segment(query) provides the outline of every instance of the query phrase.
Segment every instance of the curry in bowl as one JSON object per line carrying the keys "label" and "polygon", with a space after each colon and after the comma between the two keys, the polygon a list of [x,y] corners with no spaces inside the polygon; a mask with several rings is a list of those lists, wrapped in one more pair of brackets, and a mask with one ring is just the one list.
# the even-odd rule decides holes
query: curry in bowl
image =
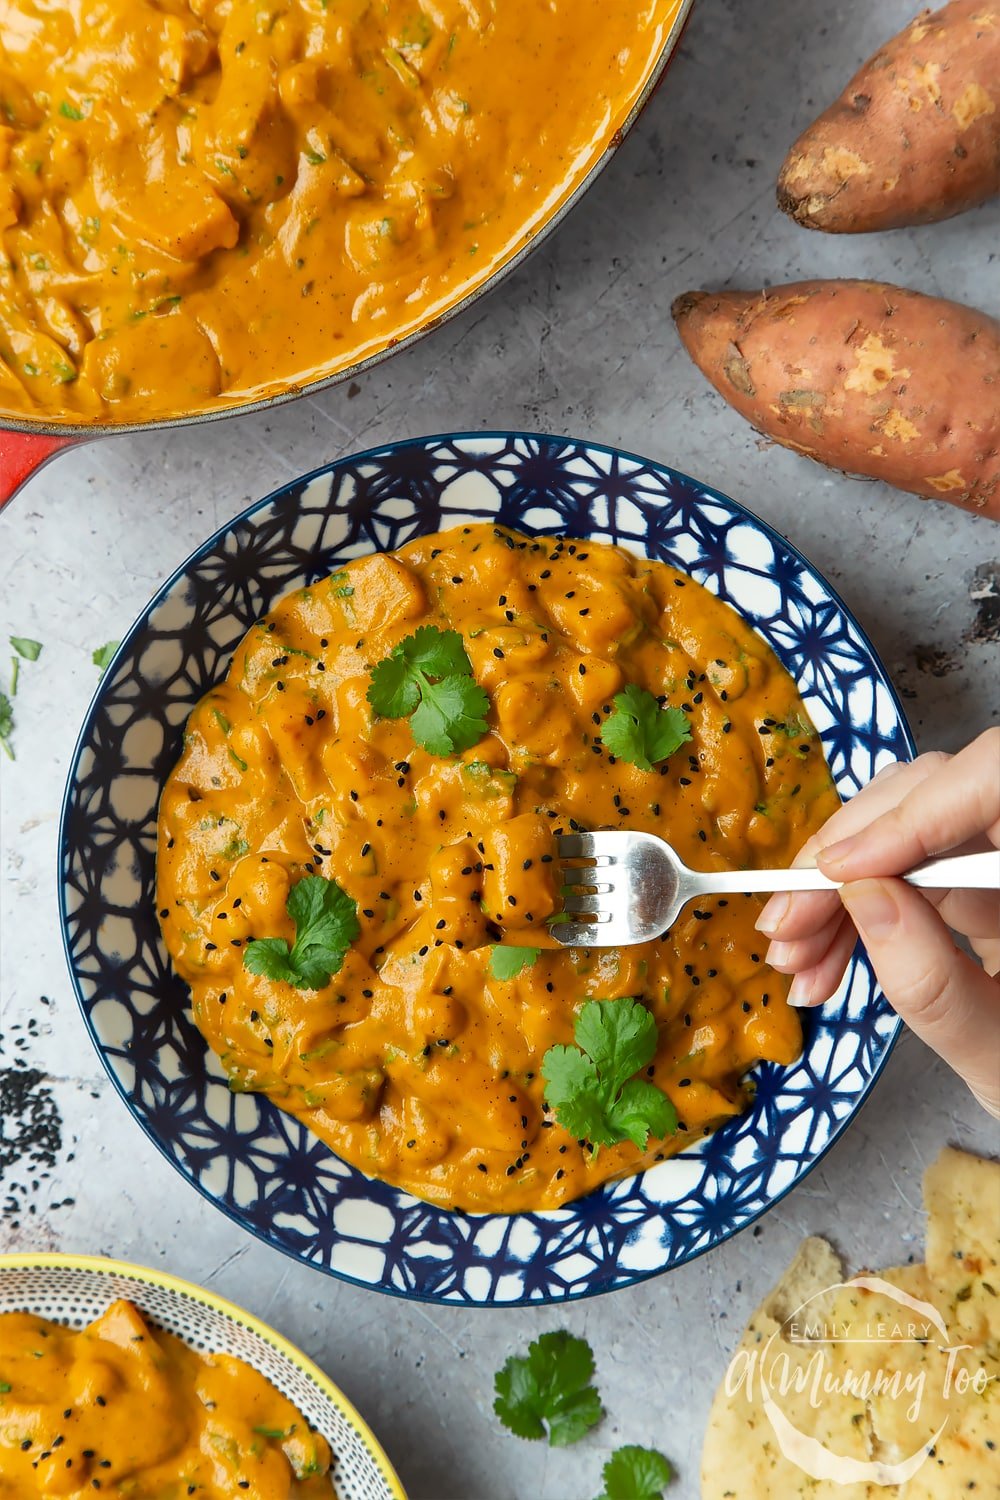
{"label": "curry in bowl", "polygon": [[429,1200],[458,1209],[501,1212],[554,1207],[671,1154],[744,1109],[757,1061],[793,1062],[802,1047],[798,1016],[785,1004],[786,981],[765,967],[753,923],[760,904],[749,896],[706,900],[655,942],[622,950],[562,949],[552,934],[561,906],[553,836],[562,830],[629,827],[664,833],[690,866],[743,868],[788,862],[837,805],[837,793],[795,684],[764,642],[730,607],[674,568],[605,544],[529,538],[485,523],[418,538],[396,552],[362,557],[285,599],[248,632],[224,679],[194,710],[160,804],[157,896],[164,942],[191,991],[195,1019],[237,1090],[259,1091],[304,1121],[347,1162]]}
{"label": "curry in bowl", "polygon": [[683,0],[503,0],[384,0],[283,0],[96,0],[85,8],[11,0],[4,6],[0,58],[0,410],[15,416],[98,423],[139,421],[238,404],[343,370],[429,323],[482,283],[533,236],[581,183],[629,115],[683,7]]}

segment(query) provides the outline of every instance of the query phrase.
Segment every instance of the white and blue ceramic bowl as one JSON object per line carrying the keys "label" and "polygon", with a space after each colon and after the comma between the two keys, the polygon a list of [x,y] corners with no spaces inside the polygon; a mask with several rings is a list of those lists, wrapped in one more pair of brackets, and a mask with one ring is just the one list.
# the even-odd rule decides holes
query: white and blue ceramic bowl
{"label": "white and blue ceramic bowl", "polygon": [[733,501],[670,469],[592,444],[547,437],[485,434],[427,438],[346,458],[281,489],[219,531],[164,585],[123,642],[87,714],[70,770],[61,826],[61,915],[67,957],[86,1024],[112,1080],[138,1123],[185,1178],[239,1225],[307,1265],[403,1297],[476,1305],[551,1302],[613,1290],[684,1263],[745,1227],[786,1194],[817,1162],[856,1113],[886,1061],[898,1026],[860,950],[836,999],[806,1017],[805,1054],[791,1067],[760,1065],[750,1111],[679,1156],[551,1213],[474,1216],[430,1206],[343,1163],[302,1125],[257,1094],[234,1094],[191,1018],[186,987],[174,973],[160,940],[154,898],[157,802],[180,749],[182,726],[195,702],[221,678],[244,631],[283,596],[365,552],[395,548],[419,534],[487,518],[529,533],[547,532],[614,542],[679,567],[732,604],[763,636],[799,684],[842,797],[849,797],[886,762],[912,757],[912,739],[886,674],[864,634],[829,586],[787,542]]}

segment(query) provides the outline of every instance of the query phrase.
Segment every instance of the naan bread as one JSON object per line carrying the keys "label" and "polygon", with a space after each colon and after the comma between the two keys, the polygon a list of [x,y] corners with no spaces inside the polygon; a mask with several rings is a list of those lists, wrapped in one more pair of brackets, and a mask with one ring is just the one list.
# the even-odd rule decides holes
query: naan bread
{"label": "naan bread", "polygon": [[[841,1263],[828,1243],[815,1237],[804,1241],[787,1271],[751,1319],[711,1409],[702,1455],[701,1500],[954,1500],[961,1495],[1000,1498],[1000,1165],[947,1148],[925,1174],[924,1189],[928,1217],[926,1262],[862,1275],[843,1285]],[[897,1394],[878,1389],[809,1399],[809,1389],[780,1396],[770,1420],[756,1381],[754,1360],[767,1350],[769,1366],[782,1359],[790,1372],[806,1371],[820,1349],[830,1380],[898,1377]],[[929,1443],[934,1444],[912,1476],[898,1484],[875,1483],[867,1466],[855,1481],[844,1483],[845,1464],[833,1463],[816,1478],[783,1454],[775,1426],[784,1431],[786,1449],[804,1454],[822,1471],[828,1453],[861,1464],[900,1465]],[[958,1394],[954,1384],[958,1369],[987,1380],[985,1392]],[[803,1321],[822,1326],[823,1343],[803,1342]],[[948,1345],[972,1345],[953,1358],[952,1387],[947,1397]],[[919,1389],[919,1410],[911,1406]]]}

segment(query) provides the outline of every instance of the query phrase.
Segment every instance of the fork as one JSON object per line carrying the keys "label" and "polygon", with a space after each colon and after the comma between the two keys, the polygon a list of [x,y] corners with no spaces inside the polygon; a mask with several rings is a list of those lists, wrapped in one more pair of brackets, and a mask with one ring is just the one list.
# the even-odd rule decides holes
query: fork
{"label": "fork", "polygon": [[[620,947],[643,943],[667,932],[687,903],[700,896],[743,893],[838,889],[840,884],[825,877],[815,868],[761,869],[707,872],[689,870],[666,841],[647,833],[626,830],[562,835],[556,839],[560,860],[588,860],[588,864],[562,867],[564,910],[572,920],[553,923],[552,934],[562,945],[584,947]],[[911,885],[931,889],[1000,889],[1000,850],[929,860],[902,876]]]}

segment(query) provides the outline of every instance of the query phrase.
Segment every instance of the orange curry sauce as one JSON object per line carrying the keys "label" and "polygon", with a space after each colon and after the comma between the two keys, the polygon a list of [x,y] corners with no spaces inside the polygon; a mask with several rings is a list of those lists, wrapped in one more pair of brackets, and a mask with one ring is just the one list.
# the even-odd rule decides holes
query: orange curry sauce
{"label": "orange curry sauce", "polygon": [[[195,1019],[239,1090],[259,1090],[302,1119],[350,1163],[434,1201],[472,1211],[553,1207],[674,1151],[746,1106],[745,1073],[761,1058],[791,1063],[802,1046],[798,1016],[785,1004],[786,981],[763,964],[755,898],[716,898],[686,909],[666,939],[619,951],[559,949],[545,920],[559,910],[552,837],[560,830],[626,827],[663,833],[692,867],[739,868],[786,863],[838,805],[829,772],[793,681],[760,638],[728,606],[674,569],[601,543],[534,540],[483,524],[418,538],[395,554],[359,557],[329,579],[289,595],[238,646],[228,676],[191,713],[183,752],[160,805],[158,901],[166,945],[192,992]],[[566,1134],[543,1102],[542,1057],[551,1044],[573,1042],[574,1015],[587,998],[641,997],[656,1018],[660,1039],[650,1077],[674,1100],[682,1127],[641,1155],[631,1143],[594,1151]],[[477,680],[490,696],[489,732],[464,754],[441,758],[415,746],[408,719],[379,719],[366,701],[370,669],[422,623],[460,631]],[[315,872],[337,881],[356,902],[362,933],[325,989],[305,990],[246,972],[242,951],[250,937],[295,937],[285,906],[291,884]],[[687,714],[693,739],[649,773],[609,756],[598,739],[613,696],[630,682],[647,688]],[[537,961],[511,981],[493,979],[487,965],[495,942],[543,948]]]}
{"label": "orange curry sauce", "polygon": [[391,344],[451,306],[526,243],[577,186],[623,124],[679,12],[678,0],[359,0],[25,0],[0,0],[0,412],[81,422],[136,421],[239,403],[336,371]]}
{"label": "orange curry sauce", "polygon": [[0,1314],[0,1500],[56,1496],[100,1500],[101,1495],[141,1500],[178,1500],[194,1494],[207,1500],[336,1500],[329,1475],[331,1457],[328,1443],[260,1373],[242,1361],[226,1355],[200,1355],[172,1335],[150,1327],[132,1304],[118,1300],[86,1328],[77,1331],[28,1313]]}

